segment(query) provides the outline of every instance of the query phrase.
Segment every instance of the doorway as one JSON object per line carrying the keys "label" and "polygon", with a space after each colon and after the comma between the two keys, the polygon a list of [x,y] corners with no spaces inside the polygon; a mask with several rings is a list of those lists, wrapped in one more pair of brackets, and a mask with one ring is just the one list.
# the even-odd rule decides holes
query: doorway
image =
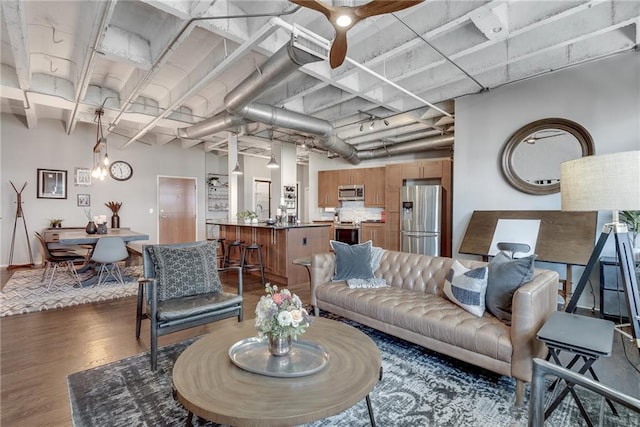
{"label": "doorway", "polygon": [[259,219],[271,218],[271,182],[270,180],[254,178],[254,189],[253,187],[254,201],[254,209]]}
{"label": "doorway", "polygon": [[196,241],[197,201],[196,178],[158,177],[158,240],[160,244],[183,243]]}

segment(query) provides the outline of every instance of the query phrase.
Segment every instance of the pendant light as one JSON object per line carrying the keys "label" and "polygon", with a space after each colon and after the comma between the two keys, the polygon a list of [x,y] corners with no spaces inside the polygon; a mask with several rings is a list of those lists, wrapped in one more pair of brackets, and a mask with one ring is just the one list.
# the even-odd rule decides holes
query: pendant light
{"label": "pendant light", "polygon": [[[105,111],[101,108],[95,110],[97,122],[96,142],[93,148],[94,162],[94,167],[92,171],[92,177],[102,181],[106,178],[107,172],[107,166],[110,164],[107,149],[107,139],[104,137],[101,118]],[[101,161],[100,156],[103,146],[105,150],[104,158]]]}
{"label": "pendant light", "polygon": [[241,169],[240,168],[238,161],[237,161],[235,166],[233,170],[230,172],[234,175],[243,175],[243,173]]}
{"label": "pendant light", "polygon": [[267,164],[267,168],[276,169],[274,168],[279,168],[279,165],[276,160],[274,155],[272,154],[268,163]]}

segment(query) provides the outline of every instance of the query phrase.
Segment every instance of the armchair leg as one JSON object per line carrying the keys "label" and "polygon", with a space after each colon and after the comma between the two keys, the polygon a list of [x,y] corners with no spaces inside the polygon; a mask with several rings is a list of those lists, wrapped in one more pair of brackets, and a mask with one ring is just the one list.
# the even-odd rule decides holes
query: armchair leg
{"label": "armchair leg", "polygon": [[515,395],[516,399],[515,404],[518,407],[523,405],[524,399],[525,384],[524,380],[516,379],[516,384]]}
{"label": "armchair leg", "polygon": [[156,332],[152,326],[151,335],[151,370],[156,372],[157,368],[157,330]]}
{"label": "armchair leg", "polygon": [[141,323],[143,318],[142,311],[144,286],[143,284],[139,284],[137,299],[136,323],[136,339],[140,338],[141,327]]}

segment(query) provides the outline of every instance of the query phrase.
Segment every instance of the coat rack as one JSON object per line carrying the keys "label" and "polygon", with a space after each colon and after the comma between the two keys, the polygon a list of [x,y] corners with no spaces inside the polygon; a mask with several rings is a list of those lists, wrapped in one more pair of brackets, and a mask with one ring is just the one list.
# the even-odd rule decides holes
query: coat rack
{"label": "coat rack", "polygon": [[[14,224],[10,250],[8,270],[23,268],[30,268],[34,266],[33,257],[26,222],[22,208],[22,193],[27,185],[27,181],[23,185],[19,192],[11,180],[10,183],[17,195],[17,203],[16,216],[14,220]],[[22,218],[29,255],[30,264],[26,264],[16,265],[12,264],[14,251],[17,224],[18,218]]]}

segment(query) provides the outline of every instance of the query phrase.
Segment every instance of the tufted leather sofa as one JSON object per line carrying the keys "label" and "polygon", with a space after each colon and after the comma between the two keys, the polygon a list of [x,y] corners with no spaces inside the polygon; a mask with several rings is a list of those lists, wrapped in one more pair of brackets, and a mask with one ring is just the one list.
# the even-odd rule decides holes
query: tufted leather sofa
{"label": "tufted leather sofa", "polygon": [[[481,317],[476,317],[448,300],[443,292],[445,278],[454,260],[450,258],[436,257],[385,250],[380,265],[373,275],[385,279],[389,287],[350,289],[344,281],[331,282],[335,267],[335,253],[314,253],[311,262],[311,302],[318,316],[319,308],[334,313],[440,353],[516,379],[516,404],[522,404],[524,392],[524,383],[530,381],[532,376],[532,358],[545,356],[546,348],[536,338],[536,333],[557,306],[558,272],[536,269],[533,280],[517,290],[513,298],[511,327],[487,312]],[[487,264],[481,261],[459,260],[466,268],[475,268]]]}

